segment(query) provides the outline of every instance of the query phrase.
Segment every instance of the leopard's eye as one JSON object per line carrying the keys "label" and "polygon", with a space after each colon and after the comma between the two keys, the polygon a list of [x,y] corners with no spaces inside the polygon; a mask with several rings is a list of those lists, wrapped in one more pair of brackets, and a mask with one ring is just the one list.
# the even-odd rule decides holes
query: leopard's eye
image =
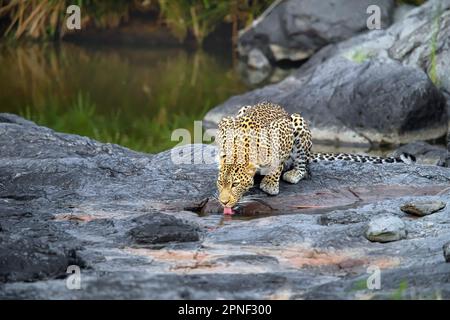
{"label": "leopard's eye", "polygon": [[232,188],[238,187],[240,183],[241,182],[236,181],[232,183]]}

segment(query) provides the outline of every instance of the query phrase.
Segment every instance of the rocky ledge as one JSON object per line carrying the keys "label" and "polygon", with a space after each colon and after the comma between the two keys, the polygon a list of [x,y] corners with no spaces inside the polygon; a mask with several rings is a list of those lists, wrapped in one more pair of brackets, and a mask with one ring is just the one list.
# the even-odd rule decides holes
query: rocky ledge
{"label": "rocky ledge", "polygon": [[[222,216],[214,200],[216,165],[208,161],[215,153],[214,146],[190,145],[153,155],[138,153],[116,145],[105,144],[83,137],[55,132],[13,115],[0,114],[0,299],[152,298],[159,299],[219,298],[306,299],[450,298],[450,264],[446,262],[450,237],[449,210],[450,192],[450,169],[436,166],[392,164],[380,165],[343,163],[312,164],[308,178],[297,185],[282,184],[280,196],[268,197],[256,189],[252,191],[252,201],[231,218]],[[80,290],[67,285],[67,269],[71,264],[81,268]],[[408,213],[404,205],[428,211],[422,216]],[[173,154],[183,154],[184,164],[174,164]],[[378,273],[380,286],[367,286]]]}

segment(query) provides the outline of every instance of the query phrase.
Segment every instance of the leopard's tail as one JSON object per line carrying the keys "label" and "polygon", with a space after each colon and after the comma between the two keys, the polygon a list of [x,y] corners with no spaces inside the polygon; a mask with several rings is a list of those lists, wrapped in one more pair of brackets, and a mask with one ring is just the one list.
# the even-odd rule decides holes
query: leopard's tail
{"label": "leopard's tail", "polygon": [[340,161],[347,161],[365,163],[372,163],[376,164],[389,163],[398,163],[413,164],[416,160],[415,156],[407,153],[403,153],[396,157],[385,157],[362,155],[357,154],[335,153],[337,154],[329,153],[315,153],[311,155],[310,162]]}

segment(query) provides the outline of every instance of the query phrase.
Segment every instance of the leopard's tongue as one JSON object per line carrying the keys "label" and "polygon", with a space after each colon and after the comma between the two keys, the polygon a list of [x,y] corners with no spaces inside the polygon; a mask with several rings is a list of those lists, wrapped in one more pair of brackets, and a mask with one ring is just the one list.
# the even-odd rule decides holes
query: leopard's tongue
{"label": "leopard's tongue", "polygon": [[234,213],[231,207],[224,207],[224,215],[233,215]]}

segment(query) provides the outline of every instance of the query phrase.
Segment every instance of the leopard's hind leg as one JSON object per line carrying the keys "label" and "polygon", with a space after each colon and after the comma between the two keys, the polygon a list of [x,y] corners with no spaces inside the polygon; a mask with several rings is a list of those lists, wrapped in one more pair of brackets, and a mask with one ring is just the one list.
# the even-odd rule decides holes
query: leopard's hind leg
{"label": "leopard's hind leg", "polygon": [[291,120],[294,131],[294,141],[290,157],[291,157],[293,164],[292,169],[288,171],[283,174],[283,180],[293,184],[297,183],[304,178],[307,172],[307,168],[311,155],[311,149],[312,145],[311,134],[310,130],[305,120],[298,114],[291,114]]}

